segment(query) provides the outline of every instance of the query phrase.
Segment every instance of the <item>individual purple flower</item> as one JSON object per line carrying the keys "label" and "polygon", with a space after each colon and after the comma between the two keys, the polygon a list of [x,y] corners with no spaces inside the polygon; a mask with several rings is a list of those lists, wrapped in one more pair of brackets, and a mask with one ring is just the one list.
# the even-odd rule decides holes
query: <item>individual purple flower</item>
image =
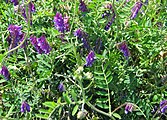
{"label": "individual purple flower", "polygon": [[10,74],[6,66],[2,66],[2,68],[0,72],[1,76],[2,74],[6,80],[9,80],[10,78]]}
{"label": "individual purple flower", "polygon": [[63,18],[61,13],[56,13],[55,17],[54,15],[54,20],[53,20],[55,28],[60,32],[63,33],[66,31],[66,32],[69,31],[69,26],[68,22],[69,18],[70,17],[66,16]]}
{"label": "individual purple flower", "polygon": [[128,59],[129,55],[130,57],[130,52],[126,43],[126,41],[122,41],[124,42],[121,42],[117,44],[117,48],[123,53],[126,59]]}
{"label": "individual purple flower", "polygon": [[85,5],[84,1],[80,0],[79,9],[79,10],[83,12],[87,12],[88,10],[86,4]]}
{"label": "individual purple flower", "polygon": [[64,92],[65,90],[65,85],[64,87],[63,83],[60,83],[58,87],[59,92]]}
{"label": "individual purple flower", "polygon": [[167,100],[164,100],[160,102],[160,110],[162,113],[166,113],[167,111]]}
{"label": "individual purple flower", "polygon": [[132,112],[133,108],[133,104],[129,103],[127,103],[125,107],[125,114],[128,114],[128,112]]}
{"label": "individual purple flower", "polygon": [[[16,47],[17,46],[19,42],[23,41],[25,36],[25,32],[24,34],[21,30],[22,27],[21,26],[13,25],[9,25],[8,30],[10,34],[7,39],[9,46],[9,50]],[[23,47],[23,46],[24,45],[20,46]]]}
{"label": "individual purple flower", "polygon": [[142,3],[140,2],[136,2],[134,6],[131,11],[132,12],[130,18],[132,19],[136,18],[137,15],[142,6]]}
{"label": "individual purple flower", "polygon": [[27,102],[23,101],[21,105],[21,107],[20,111],[24,113],[25,112],[30,112],[30,106]]}
{"label": "individual purple flower", "polygon": [[19,4],[18,0],[11,0],[11,1],[14,5],[15,6]]}
{"label": "individual purple flower", "polygon": [[85,66],[90,67],[91,67],[93,63],[95,60],[95,53],[92,51],[90,51],[90,52],[86,58],[86,62]]}

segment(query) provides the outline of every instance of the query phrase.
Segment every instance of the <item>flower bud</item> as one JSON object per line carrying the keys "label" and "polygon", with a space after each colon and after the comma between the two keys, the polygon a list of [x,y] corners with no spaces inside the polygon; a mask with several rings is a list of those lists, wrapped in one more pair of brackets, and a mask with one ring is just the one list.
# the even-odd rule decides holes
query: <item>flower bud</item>
{"label": "flower bud", "polygon": [[77,114],[77,119],[82,119],[86,117],[87,113],[87,111],[85,110],[81,111],[80,110]]}

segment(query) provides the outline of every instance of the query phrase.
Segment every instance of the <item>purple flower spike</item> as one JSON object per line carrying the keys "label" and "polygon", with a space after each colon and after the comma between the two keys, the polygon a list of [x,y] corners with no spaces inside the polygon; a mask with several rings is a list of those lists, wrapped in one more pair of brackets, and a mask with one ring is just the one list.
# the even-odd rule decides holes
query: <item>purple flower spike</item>
{"label": "purple flower spike", "polygon": [[[106,7],[104,8],[109,10],[105,10],[103,14],[102,13],[102,18],[107,17],[109,18],[108,22],[105,26],[104,28],[107,32],[108,31],[114,21],[116,16],[115,13],[114,8],[113,10],[112,4],[107,4],[103,7]],[[113,15],[112,17],[110,16]]]}
{"label": "purple flower spike", "polygon": [[46,37],[44,36],[40,36],[42,37],[38,38],[38,45],[41,49],[42,51],[43,49],[43,53],[48,54],[52,49],[46,40]]}
{"label": "purple flower spike", "polygon": [[2,68],[0,72],[1,76],[2,74],[6,80],[9,80],[10,78],[10,74],[6,66],[2,66]]}
{"label": "purple flower spike", "polygon": [[30,112],[30,106],[27,102],[23,101],[25,102],[22,102],[20,111],[23,112]]}
{"label": "purple flower spike", "polygon": [[77,38],[81,39],[82,42],[84,47],[88,50],[90,50],[90,46],[87,40],[87,35],[88,37],[87,33],[86,33],[80,29],[78,29],[74,32],[74,36],[79,37]]}
{"label": "purple flower spike", "polygon": [[[17,46],[19,42],[23,41],[24,39],[25,33],[21,32],[21,28],[23,28],[21,26],[13,25],[9,25],[8,30],[10,34],[7,39],[9,46],[9,50]],[[22,45],[21,48],[23,47]]]}
{"label": "purple flower spike", "polygon": [[50,52],[52,49],[46,40],[46,37],[44,36],[39,37],[41,38],[36,38],[35,36],[31,36],[30,39],[31,43],[35,48],[39,54],[43,54],[42,53],[46,54],[50,53]]}
{"label": "purple flower spike", "polygon": [[90,51],[90,52],[86,58],[86,62],[85,66],[90,67],[91,67],[93,63],[95,60],[95,53],[92,51]]}
{"label": "purple flower spike", "polygon": [[35,7],[33,3],[34,2],[29,2],[28,7],[28,14],[26,14],[26,7],[23,5],[22,4],[19,8],[21,12],[22,15],[27,23],[28,23],[29,19],[30,21],[30,25],[32,25],[32,12],[35,12]]}
{"label": "purple flower spike", "polygon": [[29,5],[29,11],[31,12],[35,12],[35,10],[36,10],[34,5],[33,2],[30,2]]}
{"label": "purple flower spike", "polygon": [[128,114],[128,112],[132,112],[133,108],[133,104],[129,103],[127,103],[125,107],[125,114]]}
{"label": "purple flower spike", "polygon": [[128,59],[130,55],[130,53],[128,47],[126,43],[126,41],[124,41],[122,42],[117,44],[118,49],[123,53],[126,59]]}
{"label": "purple flower spike", "polygon": [[84,48],[87,48],[85,49],[90,50],[90,47],[88,42],[85,38],[81,38]]}
{"label": "purple flower spike", "polygon": [[162,113],[166,113],[167,111],[167,100],[164,100],[160,102],[160,110]]}
{"label": "purple flower spike", "polygon": [[63,83],[60,83],[58,87],[59,92],[64,92],[65,91],[65,87],[64,87]]}
{"label": "purple flower spike", "polygon": [[107,24],[104,29],[107,31],[108,31],[115,19],[115,13],[112,18]]}
{"label": "purple flower spike", "polygon": [[61,13],[56,13],[56,14],[53,21],[56,29],[60,32],[63,33],[66,31],[66,32],[69,31],[69,23],[68,25],[69,18],[70,17],[66,16],[63,18]]}
{"label": "purple flower spike", "polygon": [[43,53],[42,49],[38,46],[38,42],[36,36],[31,36],[30,39],[31,43],[35,48],[39,54],[42,54]]}
{"label": "purple flower spike", "polygon": [[131,11],[132,13],[130,17],[132,19],[136,18],[137,15],[142,6],[142,3],[140,2],[136,2],[134,6]]}
{"label": "purple flower spike", "polygon": [[10,24],[12,25],[9,25],[8,30],[10,33],[12,37],[16,37],[20,35],[21,33],[22,35],[21,28],[23,27],[15,25]]}
{"label": "purple flower spike", "polygon": [[19,4],[18,0],[11,0],[11,1],[14,5],[15,6]]}
{"label": "purple flower spike", "polygon": [[63,33],[64,31],[64,21],[61,13],[56,13],[56,17],[55,15],[54,20],[55,26],[58,31]]}
{"label": "purple flower spike", "polygon": [[80,0],[79,9],[79,10],[83,12],[87,12],[88,10],[86,4],[85,5],[84,1]]}
{"label": "purple flower spike", "polygon": [[82,37],[83,39],[83,31],[81,29],[77,29],[74,33],[74,37],[75,36],[81,39]]}

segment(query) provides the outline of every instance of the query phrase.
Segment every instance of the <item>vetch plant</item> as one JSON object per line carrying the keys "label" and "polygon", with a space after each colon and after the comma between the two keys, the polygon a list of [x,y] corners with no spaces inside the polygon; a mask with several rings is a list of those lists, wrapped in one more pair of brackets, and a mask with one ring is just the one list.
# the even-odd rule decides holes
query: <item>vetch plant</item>
{"label": "vetch plant", "polygon": [[[1,16],[0,25],[0,62],[1,68],[0,72],[1,76],[0,83],[0,119],[114,119],[144,119],[148,120],[153,119],[166,119],[167,107],[165,99],[167,95],[166,88],[166,74],[167,64],[166,54],[167,44],[166,21],[165,17],[166,13],[166,2],[161,0],[154,1],[142,0],[133,1],[127,0],[97,1],[95,0],[80,0],[72,2],[68,0],[57,1],[49,0],[42,1],[28,0],[10,0],[6,1],[2,1],[0,5]],[[142,11],[146,12],[142,15],[142,19],[138,19]],[[121,60],[124,56],[126,60]]]}

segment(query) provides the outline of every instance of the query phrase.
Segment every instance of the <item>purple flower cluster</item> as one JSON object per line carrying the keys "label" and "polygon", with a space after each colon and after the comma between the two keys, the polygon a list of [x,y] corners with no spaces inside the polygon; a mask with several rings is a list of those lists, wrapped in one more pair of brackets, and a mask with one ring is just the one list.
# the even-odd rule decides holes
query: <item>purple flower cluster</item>
{"label": "purple flower cluster", "polygon": [[88,35],[83,31],[81,29],[77,29],[74,33],[74,36],[79,37],[77,38],[81,39],[82,43],[83,41],[83,46],[88,50],[90,50],[90,46],[87,40]]}
{"label": "purple flower cluster", "polygon": [[88,10],[86,4],[85,5],[84,1],[80,0],[79,9],[79,10],[83,12],[87,12]]}
{"label": "purple flower cluster", "polygon": [[66,16],[63,18],[61,13],[56,13],[56,14],[53,21],[54,23],[55,28],[60,32],[63,33],[66,31],[66,32],[69,31],[70,27],[69,26],[68,20],[69,22],[69,18],[70,17]]}
{"label": "purple flower cluster", "polygon": [[91,67],[93,63],[95,60],[95,53],[92,51],[90,51],[90,52],[86,58],[86,62],[85,66],[90,67]]}
{"label": "purple flower cluster", "polygon": [[[28,12],[26,15],[26,6],[23,4],[18,6],[20,7],[18,8],[21,12],[22,15],[27,23],[28,23],[29,19],[30,21],[31,26],[32,24],[32,12],[35,12],[35,7],[33,3],[33,2],[30,1],[28,4]],[[19,4],[18,0],[11,0],[12,4],[13,2],[15,7],[17,5]]]}
{"label": "purple flower cluster", "polygon": [[18,0],[11,0],[11,1],[14,5],[15,6],[19,4]]}
{"label": "purple flower cluster", "polygon": [[160,102],[160,110],[162,113],[166,113],[167,111],[167,100],[164,100]]}
{"label": "purple flower cluster", "polygon": [[119,50],[123,53],[126,59],[128,59],[130,55],[130,52],[126,43],[126,41],[124,41],[119,43],[118,42],[117,46]]}
{"label": "purple flower cluster", "polygon": [[25,112],[30,112],[30,106],[27,102],[23,101],[21,105],[21,107],[20,111],[24,113]]}
{"label": "purple flower cluster", "polygon": [[[25,36],[25,33],[21,32],[22,27],[21,26],[13,25],[9,25],[8,30],[10,34],[7,39],[9,45],[9,49],[15,48],[18,44],[18,43],[23,41]],[[24,47],[24,45],[20,46],[23,47]]]}
{"label": "purple flower cluster", "polygon": [[129,103],[127,103],[125,107],[125,114],[128,114],[128,112],[132,112],[133,108],[133,104]]}
{"label": "purple flower cluster", "polygon": [[[105,29],[107,32],[114,21],[116,16],[115,13],[114,9],[113,9],[111,4],[108,4],[104,7],[109,10],[105,10],[103,14],[102,13],[102,18],[107,17],[109,17],[109,20],[104,29]],[[114,15],[111,17],[110,18],[111,15],[112,14]],[[111,13],[111,12],[112,12],[112,13]]]}
{"label": "purple flower cluster", "polygon": [[2,66],[2,68],[0,72],[1,76],[2,74],[6,80],[9,80],[10,78],[10,74],[6,66]]}
{"label": "purple flower cluster", "polygon": [[131,11],[132,12],[130,18],[132,19],[136,18],[137,15],[142,6],[142,3],[140,2],[136,2],[134,6]]}
{"label": "purple flower cluster", "polygon": [[65,87],[64,87],[63,83],[60,83],[58,87],[59,92],[64,92],[65,91]]}
{"label": "purple flower cluster", "polygon": [[32,36],[31,35],[30,40],[32,44],[35,48],[39,54],[45,53],[43,54],[48,54],[52,49],[46,40],[46,37],[44,36],[39,37],[41,38],[37,38],[36,36]]}
{"label": "purple flower cluster", "polygon": [[24,5],[20,6],[20,10],[22,15],[27,23],[29,22],[27,21],[30,21],[30,25],[32,25],[32,12],[35,12],[35,7],[33,3],[31,2],[29,2],[28,7],[28,14],[26,14],[26,6]]}

